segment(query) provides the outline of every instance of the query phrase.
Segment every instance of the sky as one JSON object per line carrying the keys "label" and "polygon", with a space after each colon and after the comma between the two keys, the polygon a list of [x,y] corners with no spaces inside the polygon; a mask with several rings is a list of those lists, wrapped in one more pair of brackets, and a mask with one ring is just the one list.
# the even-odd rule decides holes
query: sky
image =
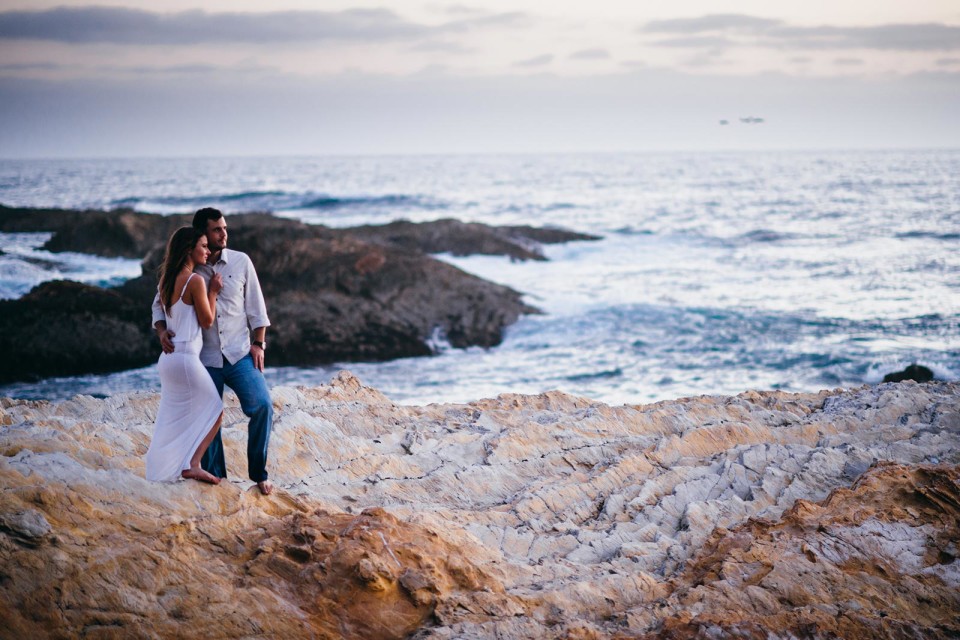
{"label": "sky", "polygon": [[548,152],[791,149],[960,148],[960,0],[732,0],[725,2],[698,0],[529,0],[348,2],[339,0],[206,1],[76,0],[0,0],[0,158]]}

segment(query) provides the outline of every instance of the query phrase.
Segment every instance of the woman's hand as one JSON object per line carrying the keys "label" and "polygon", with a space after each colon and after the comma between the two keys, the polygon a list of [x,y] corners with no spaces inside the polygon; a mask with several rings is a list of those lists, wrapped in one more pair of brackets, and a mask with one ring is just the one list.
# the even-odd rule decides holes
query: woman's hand
{"label": "woman's hand", "polygon": [[212,276],[209,285],[209,292],[215,295],[219,293],[223,288],[223,279],[221,274],[217,273]]}
{"label": "woman's hand", "polygon": [[198,278],[189,282],[193,298],[194,309],[201,328],[208,329],[212,326],[216,318],[216,308],[217,294],[223,287],[222,275],[216,274],[211,277],[208,289],[203,278]]}

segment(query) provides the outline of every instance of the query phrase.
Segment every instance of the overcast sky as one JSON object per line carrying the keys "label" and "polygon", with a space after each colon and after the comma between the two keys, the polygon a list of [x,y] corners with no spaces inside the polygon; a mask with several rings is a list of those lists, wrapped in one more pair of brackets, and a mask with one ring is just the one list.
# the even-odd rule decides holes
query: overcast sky
{"label": "overcast sky", "polygon": [[330,0],[218,1],[166,0],[159,11],[155,1],[0,0],[0,157],[54,157],[469,152],[635,151],[744,149],[960,147],[960,3],[955,0],[807,0],[803,2],[675,0],[670,2],[626,0],[492,0],[458,3],[400,0],[380,4]]}

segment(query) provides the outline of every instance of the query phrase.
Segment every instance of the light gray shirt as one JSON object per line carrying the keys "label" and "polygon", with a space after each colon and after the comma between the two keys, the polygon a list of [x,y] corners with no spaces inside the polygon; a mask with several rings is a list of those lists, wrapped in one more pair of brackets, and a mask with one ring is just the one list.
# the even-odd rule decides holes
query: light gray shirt
{"label": "light gray shirt", "polygon": [[[250,352],[250,330],[270,326],[265,303],[259,281],[252,262],[245,253],[223,248],[220,258],[215,264],[197,265],[194,271],[203,277],[209,290],[209,281],[216,272],[222,275],[223,288],[218,295],[215,318],[211,327],[203,330],[203,346],[199,356],[202,364],[209,367],[222,367],[224,358],[233,365]],[[153,304],[153,323],[166,319],[158,293]]]}

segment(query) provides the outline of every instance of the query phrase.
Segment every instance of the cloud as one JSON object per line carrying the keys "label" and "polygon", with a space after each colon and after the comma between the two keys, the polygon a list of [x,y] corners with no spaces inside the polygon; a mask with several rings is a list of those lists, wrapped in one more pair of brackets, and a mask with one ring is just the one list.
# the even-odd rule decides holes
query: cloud
{"label": "cloud", "polygon": [[606,49],[599,48],[583,49],[573,53],[569,56],[570,59],[585,60],[591,60],[608,59],[611,57],[609,53]]}
{"label": "cloud", "polygon": [[747,46],[769,48],[817,49],[825,50],[860,49],[911,51],[935,51],[960,50],[960,27],[939,23],[903,24],[839,27],[826,25],[812,27],[787,25],[783,21],[739,14],[714,14],[694,18],[652,21],[640,28],[639,32],[651,34],[684,34],[684,36],[662,40],[653,43],[663,46],[693,48],[727,46]]}
{"label": "cloud", "polygon": [[507,12],[504,13],[485,15],[478,17],[459,20],[448,23],[437,27],[438,30],[445,31],[463,31],[481,28],[480,29],[505,27],[510,28],[519,28],[531,26],[532,21],[529,15],[521,12]]}
{"label": "cloud", "polygon": [[837,66],[860,66],[866,63],[863,59],[850,57],[841,57],[833,60],[833,64]]}
{"label": "cloud", "polygon": [[454,42],[438,41],[425,41],[409,48],[409,51],[433,53],[433,52],[451,54],[466,54],[475,51],[475,50]]}
{"label": "cloud", "polygon": [[56,63],[46,62],[39,62],[35,63],[14,63],[0,64],[0,72],[40,71],[60,71],[68,68],[72,68],[72,65],[69,66]]}
{"label": "cloud", "polygon": [[670,38],[656,41],[655,44],[668,47],[687,48],[707,48],[720,49],[739,46],[738,42],[728,38],[717,36],[689,36],[685,37]]}
{"label": "cloud", "polygon": [[947,66],[960,65],[960,58],[941,58],[936,61],[936,65],[941,66]]}
{"label": "cloud", "polygon": [[408,38],[424,35],[426,28],[404,21],[392,12],[384,9],[343,11],[338,13],[291,11],[264,13],[223,13],[213,14],[197,11],[162,14],[126,8],[91,7],[61,8],[38,12],[16,11],[0,13],[0,38],[50,40],[71,43],[93,43],[181,45],[207,43],[252,43],[257,44],[333,40],[363,40]]}
{"label": "cloud", "polygon": [[707,31],[736,31],[761,32],[771,27],[779,25],[782,21],[739,14],[713,14],[695,18],[674,19],[653,21],[646,24],[640,31],[659,33],[701,33]]}
{"label": "cloud", "polygon": [[429,5],[429,8],[450,15],[483,15],[488,13],[488,11],[484,9],[469,6],[461,4],[454,4],[445,6],[433,5]]}
{"label": "cloud", "polygon": [[808,49],[862,49],[916,51],[959,50],[960,46],[960,27],[934,23],[926,24],[896,24],[867,27],[780,27],[767,32],[774,42],[790,47]]}
{"label": "cloud", "polygon": [[201,64],[193,64],[189,65],[177,65],[162,67],[146,65],[140,65],[129,67],[118,67],[112,66],[104,67],[100,67],[101,70],[110,71],[119,71],[132,73],[140,75],[145,74],[206,74],[215,73],[223,70],[222,68],[213,65]]}
{"label": "cloud", "polygon": [[142,65],[128,67],[122,66],[98,66],[99,71],[126,73],[138,75],[223,75],[231,74],[235,75],[260,74],[275,74],[278,70],[272,66],[252,64],[245,64],[230,66],[222,66],[207,64],[183,64],[164,66]]}
{"label": "cloud", "polygon": [[730,66],[732,62],[725,60],[716,52],[708,52],[704,53],[700,53],[682,61],[682,64],[689,67],[707,67]]}
{"label": "cloud", "polygon": [[513,67],[534,67],[548,65],[554,58],[554,56],[550,54],[545,54],[513,63]]}
{"label": "cloud", "polygon": [[513,12],[461,19],[435,26],[423,25],[407,21],[388,9],[354,9],[337,12],[307,11],[282,11],[258,13],[212,13],[196,10],[165,14],[118,7],[61,7],[43,11],[9,11],[0,13],[0,39],[33,39],[72,43],[104,43],[134,45],[180,45],[238,43],[251,44],[312,43],[327,41],[364,41],[409,40],[445,33],[489,28],[522,26],[529,21],[525,14]]}
{"label": "cloud", "polygon": [[65,64],[50,62],[35,62],[33,63],[16,63],[0,64],[0,74],[7,73],[18,74],[25,71],[60,72],[95,71],[115,78],[132,75],[137,76],[154,76],[215,75],[225,77],[252,74],[275,74],[279,71],[274,67],[248,63],[230,66],[221,66],[209,64],[145,65],[102,65],[86,66],[79,64]]}

